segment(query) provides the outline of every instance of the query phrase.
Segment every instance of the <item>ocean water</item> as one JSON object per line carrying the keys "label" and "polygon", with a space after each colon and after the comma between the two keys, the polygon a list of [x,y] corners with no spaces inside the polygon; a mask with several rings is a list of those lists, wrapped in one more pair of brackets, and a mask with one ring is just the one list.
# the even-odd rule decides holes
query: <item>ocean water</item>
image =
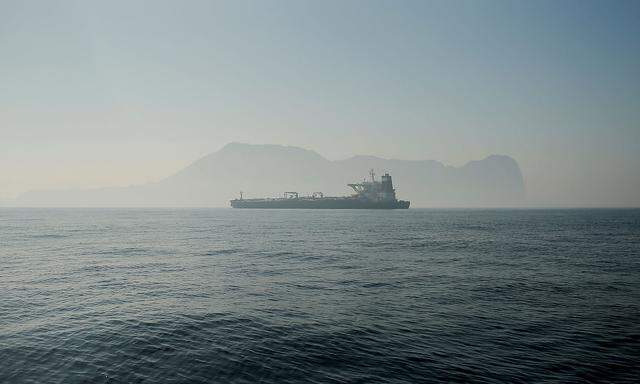
{"label": "ocean water", "polygon": [[354,211],[183,209],[1,209],[0,214],[0,383],[263,383],[572,382],[638,382],[640,375],[640,210],[448,210]]}

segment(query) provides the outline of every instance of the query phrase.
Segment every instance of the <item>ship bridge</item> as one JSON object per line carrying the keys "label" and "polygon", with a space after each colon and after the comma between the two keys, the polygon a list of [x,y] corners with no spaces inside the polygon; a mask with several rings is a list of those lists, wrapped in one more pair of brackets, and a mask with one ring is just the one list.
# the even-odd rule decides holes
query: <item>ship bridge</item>
{"label": "ship bridge", "polygon": [[371,201],[391,201],[396,200],[395,190],[394,190],[391,177],[387,172],[381,177],[381,181],[375,181],[375,174],[372,168],[370,171],[370,181],[365,180],[361,183],[348,184],[355,192],[357,197]]}

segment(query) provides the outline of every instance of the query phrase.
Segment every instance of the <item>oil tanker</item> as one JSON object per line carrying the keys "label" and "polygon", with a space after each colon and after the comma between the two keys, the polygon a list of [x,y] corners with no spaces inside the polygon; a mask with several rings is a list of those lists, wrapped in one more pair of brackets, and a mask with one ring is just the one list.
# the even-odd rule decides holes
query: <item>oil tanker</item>
{"label": "oil tanker", "polygon": [[356,192],[350,196],[329,197],[320,192],[315,192],[309,196],[300,196],[298,192],[284,192],[283,197],[271,198],[244,199],[241,191],[239,199],[230,200],[231,207],[238,208],[295,209],[409,209],[410,201],[397,200],[391,177],[387,172],[382,176],[380,181],[375,180],[375,175],[372,169],[370,175],[370,181],[365,180],[361,183],[347,184]]}

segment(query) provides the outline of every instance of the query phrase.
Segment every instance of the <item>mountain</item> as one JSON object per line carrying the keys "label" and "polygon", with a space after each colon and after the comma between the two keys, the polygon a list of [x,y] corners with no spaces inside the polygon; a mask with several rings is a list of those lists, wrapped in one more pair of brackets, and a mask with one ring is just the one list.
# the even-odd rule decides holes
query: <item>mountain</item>
{"label": "mountain", "polygon": [[378,175],[386,171],[392,175],[399,198],[412,201],[412,207],[451,206],[515,206],[524,201],[524,182],[518,163],[509,156],[493,155],[479,161],[472,161],[461,167],[452,167],[433,160],[413,161],[386,159],[370,156],[356,156],[345,160],[329,161],[313,151],[291,146],[230,143],[220,150],[198,160],[175,174],[155,183],[121,188],[105,188],[85,190],[34,191],[25,193],[16,200],[14,205],[25,206],[228,206],[228,201],[243,191],[245,197],[279,196],[285,191],[297,191],[303,193],[321,191],[328,195],[345,195],[350,193],[347,183],[359,181],[373,168]]}

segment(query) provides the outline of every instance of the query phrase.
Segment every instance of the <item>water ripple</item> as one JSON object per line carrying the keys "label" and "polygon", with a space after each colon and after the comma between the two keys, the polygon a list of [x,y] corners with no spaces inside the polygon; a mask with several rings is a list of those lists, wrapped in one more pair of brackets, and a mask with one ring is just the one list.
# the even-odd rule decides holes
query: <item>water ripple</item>
{"label": "water ripple", "polygon": [[211,382],[264,383],[371,383],[466,382],[498,383],[551,382],[636,382],[640,374],[640,210],[411,210],[404,212],[362,212],[194,210],[50,210],[2,210],[0,229],[0,383],[207,383]]}

